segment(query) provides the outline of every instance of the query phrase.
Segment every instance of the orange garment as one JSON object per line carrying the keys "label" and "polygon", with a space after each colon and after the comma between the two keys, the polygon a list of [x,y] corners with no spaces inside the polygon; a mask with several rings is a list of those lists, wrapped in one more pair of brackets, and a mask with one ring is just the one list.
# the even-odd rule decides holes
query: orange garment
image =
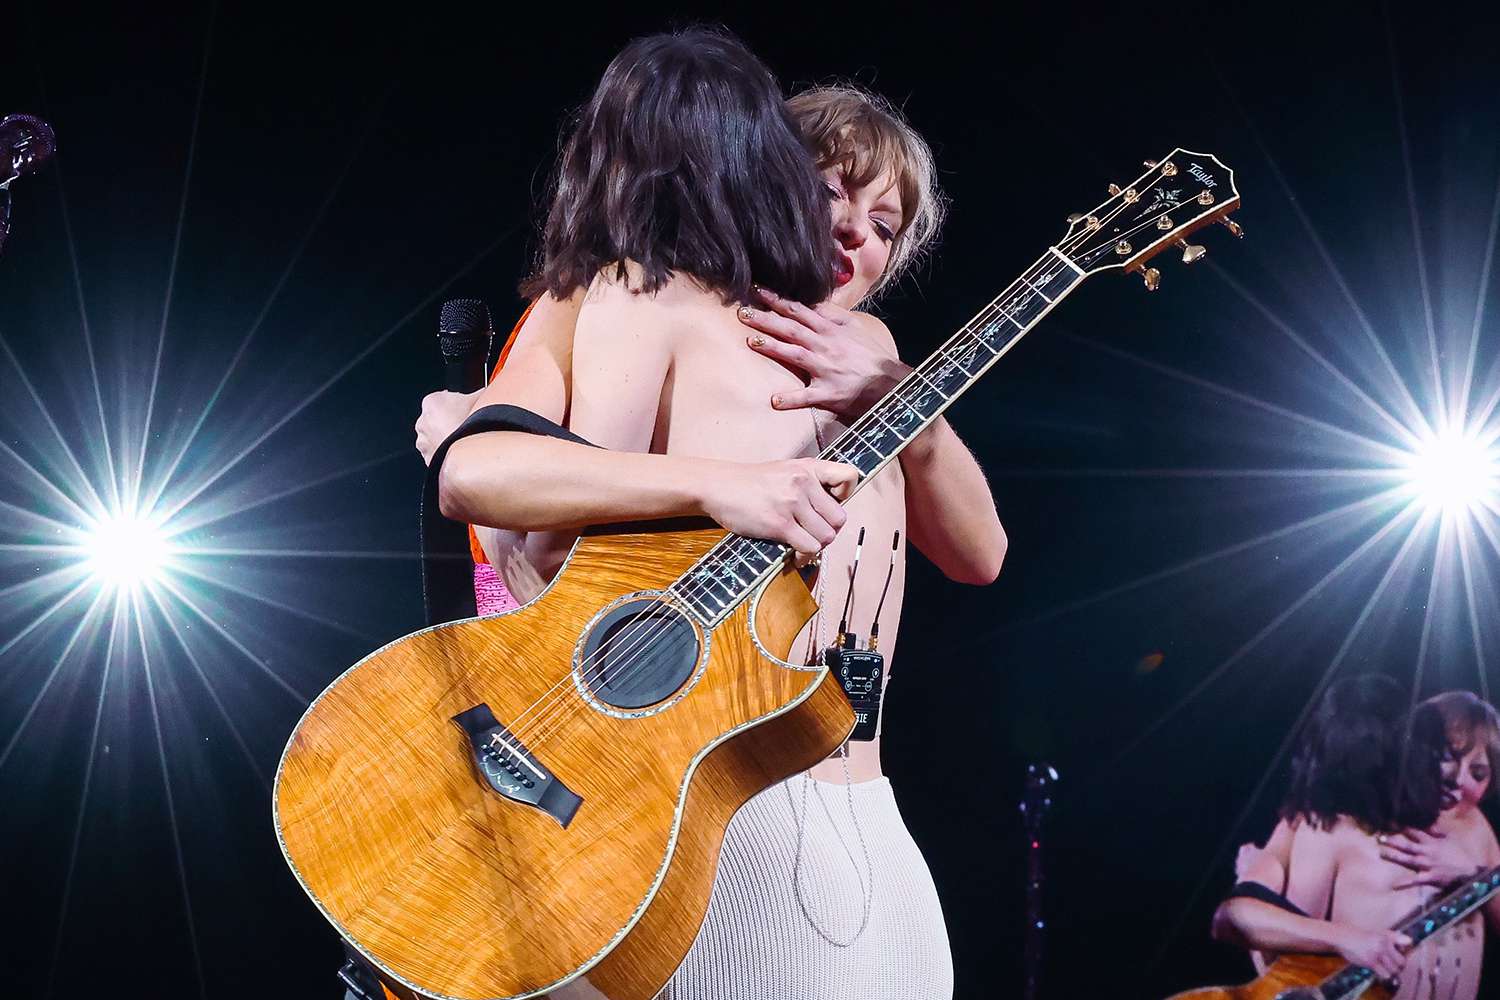
{"label": "orange garment", "polygon": [[[528,304],[515,325],[503,347],[489,380],[492,382],[506,361],[520,331],[535,305],[535,301]],[[488,564],[489,560],[484,552],[472,525],[468,529],[469,544],[471,555],[475,564]]]}

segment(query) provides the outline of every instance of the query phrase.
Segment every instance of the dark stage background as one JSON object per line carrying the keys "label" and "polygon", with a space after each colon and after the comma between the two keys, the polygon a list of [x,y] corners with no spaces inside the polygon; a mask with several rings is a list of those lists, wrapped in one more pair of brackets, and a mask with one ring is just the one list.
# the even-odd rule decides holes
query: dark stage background
{"label": "dark stage background", "polygon": [[[92,475],[102,464],[101,408],[117,464],[143,450],[155,475],[183,450],[174,496],[223,471],[193,503],[223,514],[187,539],[217,550],[183,586],[197,604],[148,656],[123,648],[108,674],[102,634],[57,665],[77,616],[65,609],[22,636],[51,601],[26,588],[45,560],[6,550],[0,664],[0,895],[12,917],[0,968],[13,995],[334,996],[338,943],[289,874],[271,831],[268,782],[304,701],[365,652],[421,625],[415,521],[421,463],[409,445],[420,398],[440,380],[432,335],[442,297],[480,294],[508,325],[558,127],[627,38],[678,23],[711,18],[739,32],[789,84],[852,77],[896,100],[935,147],[954,213],[934,262],[879,306],[910,361],[922,356],[1064,232],[1062,220],[1176,145],[1214,152],[1237,171],[1247,240],[1207,232],[1208,261],[1189,270],[1166,258],[1159,293],[1117,274],[1089,281],[949,414],[988,472],[1012,546],[1000,580],[986,589],[950,584],[915,554],[886,728],[885,766],[942,894],[962,998],[1011,995],[1021,988],[1024,841],[1016,807],[1027,760],[1051,760],[1063,774],[1048,832],[1046,995],[1152,997],[1246,973],[1243,957],[1207,939],[1208,915],[1230,878],[1234,844],[1268,831],[1284,777],[1281,744],[1326,671],[1384,670],[1421,693],[1481,685],[1474,639],[1493,644],[1493,598],[1481,585],[1478,631],[1432,587],[1432,547],[1423,541],[1348,640],[1391,555],[1355,565],[1306,597],[1374,528],[1356,518],[1293,526],[1372,492],[1367,480],[1321,471],[1361,464],[1352,443],[1327,427],[1392,438],[1352,388],[1386,399],[1378,342],[1421,399],[1429,386],[1426,316],[1466,346],[1482,284],[1497,173],[1500,88],[1493,25],[1456,6],[1064,5],[978,19],[921,6],[877,15],[850,4],[736,12],[552,7],[550,22],[501,11],[225,4],[101,7],[29,3],[6,12],[0,112],[32,111],[54,122],[62,151],[50,169],[15,185],[14,233],[0,265],[0,441],[62,485],[64,461],[28,383]],[[47,491],[13,469],[0,486],[13,533],[36,536],[17,511]],[[88,379],[85,323],[98,359],[101,406]],[[164,346],[149,427],[143,417],[159,341]],[[1482,330],[1478,371],[1487,372],[1495,337]]]}

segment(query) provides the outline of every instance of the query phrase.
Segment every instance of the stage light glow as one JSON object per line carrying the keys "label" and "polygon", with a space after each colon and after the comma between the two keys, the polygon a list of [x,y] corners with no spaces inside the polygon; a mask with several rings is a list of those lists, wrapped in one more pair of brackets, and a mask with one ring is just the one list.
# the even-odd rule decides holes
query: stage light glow
{"label": "stage light glow", "polygon": [[127,590],[159,583],[171,565],[172,547],[162,527],[152,517],[123,513],[109,515],[92,524],[86,532],[86,539],[81,546],[88,569],[103,586]]}
{"label": "stage light glow", "polygon": [[1493,448],[1493,435],[1485,436],[1470,430],[1452,428],[1427,438],[1411,456],[1405,470],[1409,492],[1431,511],[1450,516],[1472,513],[1482,506],[1493,504],[1500,486],[1500,470]]}

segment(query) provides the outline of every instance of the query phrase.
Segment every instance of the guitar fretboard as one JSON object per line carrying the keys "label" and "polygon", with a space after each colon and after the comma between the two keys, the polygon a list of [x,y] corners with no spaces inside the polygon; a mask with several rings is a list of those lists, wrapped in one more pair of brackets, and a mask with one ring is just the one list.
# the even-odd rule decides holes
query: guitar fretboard
{"label": "guitar fretboard", "polygon": [[[875,475],[993,365],[1075,286],[1084,273],[1058,250],[1050,247],[1047,253],[822,451],[820,458],[849,464],[860,472],[854,491]],[[731,534],[718,544],[668,589],[707,627],[715,625],[752,593],[762,580],[782,564],[788,547],[776,542]]]}
{"label": "guitar fretboard", "polygon": [[[1415,916],[1397,925],[1394,929],[1408,936],[1416,947],[1431,936],[1463,919],[1484,903],[1500,889],[1500,866],[1477,874],[1451,891]],[[1324,1000],[1336,1000],[1353,995],[1375,975],[1371,969],[1350,965],[1324,980],[1318,988]]]}

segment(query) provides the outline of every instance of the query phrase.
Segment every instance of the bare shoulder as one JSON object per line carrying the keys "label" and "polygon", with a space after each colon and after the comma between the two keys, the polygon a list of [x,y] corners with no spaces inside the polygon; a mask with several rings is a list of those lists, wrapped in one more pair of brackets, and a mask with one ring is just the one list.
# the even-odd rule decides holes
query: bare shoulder
{"label": "bare shoulder", "polygon": [[1374,840],[1372,832],[1353,819],[1341,814],[1327,832],[1331,842],[1341,847],[1350,848],[1366,845]]}
{"label": "bare shoulder", "polygon": [[893,336],[888,326],[880,318],[865,312],[851,312],[853,318],[851,326],[890,357],[894,358],[898,357],[898,350]]}
{"label": "bare shoulder", "polygon": [[662,291],[647,293],[641,289],[639,269],[607,267],[594,277],[583,299],[577,320],[572,361],[572,392],[569,428],[591,442],[615,450],[644,452],[650,450],[667,375],[675,361],[682,321]]}
{"label": "bare shoulder", "polygon": [[584,311],[602,307],[630,309],[643,312],[707,305],[723,308],[722,299],[690,276],[675,273],[654,290],[646,291],[643,270],[635,261],[626,261],[623,266],[609,265],[599,271],[583,295],[581,302]]}
{"label": "bare shoulder", "polygon": [[560,299],[546,292],[535,303],[517,335],[511,350],[511,357],[543,353],[556,359],[564,359],[571,355],[575,328],[585,293],[582,288],[566,298]]}
{"label": "bare shoulder", "polygon": [[635,347],[670,348],[682,331],[690,328],[709,312],[729,314],[718,296],[688,277],[674,276],[654,291],[644,291],[640,267],[627,261],[623,274],[612,266],[600,271],[583,296],[577,322],[577,349],[608,347],[618,350],[630,344]]}
{"label": "bare shoulder", "polygon": [[1324,849],[1338,842],[1346,836],[1349,828],[1357,828],[1344,817],[1340,817],[1330,826],[1325,826],[1319,822],[1300,819],[1294,822],[1287,822],[1286,826],[1292,836],[1294,845],[1305,848],[1316,845]]}
{"label": "bare shoulder", "polygon": [[1500,846],[1493,827],[1486,816],[1476,810],[1467,824],[1469,827],[1468,834],[1473,845],[1481,851],[1484,865],[1491,866],[1500,864]]}
{"label": "bare shoulder", "polygon": [[1287,849],[1289,857],[1295,856],[1305,864],[1315,861],[1320,864],[1330,864],[1356,850],[1369,839],[1368,834],[1355,822],[1344,816],[1339,816],[1330,826],[1307,818],[1286,825],[1290,835]]}
{"label": "bare shoulder", "polygon": [[1298,821],[1280,818],[1266,842],[1264,849],[1281,863],[1285,867],[1290,861],[1293,842],[1298,830],[1302,824]]}
{"label": "bare shoulder", "polygon": [[559,423],[564,422],[569,408],[574,330],[582,295],[580,291],[568,299],[556,299],[545,293],[534,305],[509,345],[504,361],[486,388],[477,405],[504,403],[519,406]]}
{"label": "bare shoulder", "polygon": [[1346,835],[1342,819],[1327,827],[1315,821],[1305,820],[1295,825],[1292,835],[1285,893],[1288,899],[1306,913],[1319,917],[1325,916],[1328,911],[1339,866],[1339,858],[1345,851],[1342,841]]}

